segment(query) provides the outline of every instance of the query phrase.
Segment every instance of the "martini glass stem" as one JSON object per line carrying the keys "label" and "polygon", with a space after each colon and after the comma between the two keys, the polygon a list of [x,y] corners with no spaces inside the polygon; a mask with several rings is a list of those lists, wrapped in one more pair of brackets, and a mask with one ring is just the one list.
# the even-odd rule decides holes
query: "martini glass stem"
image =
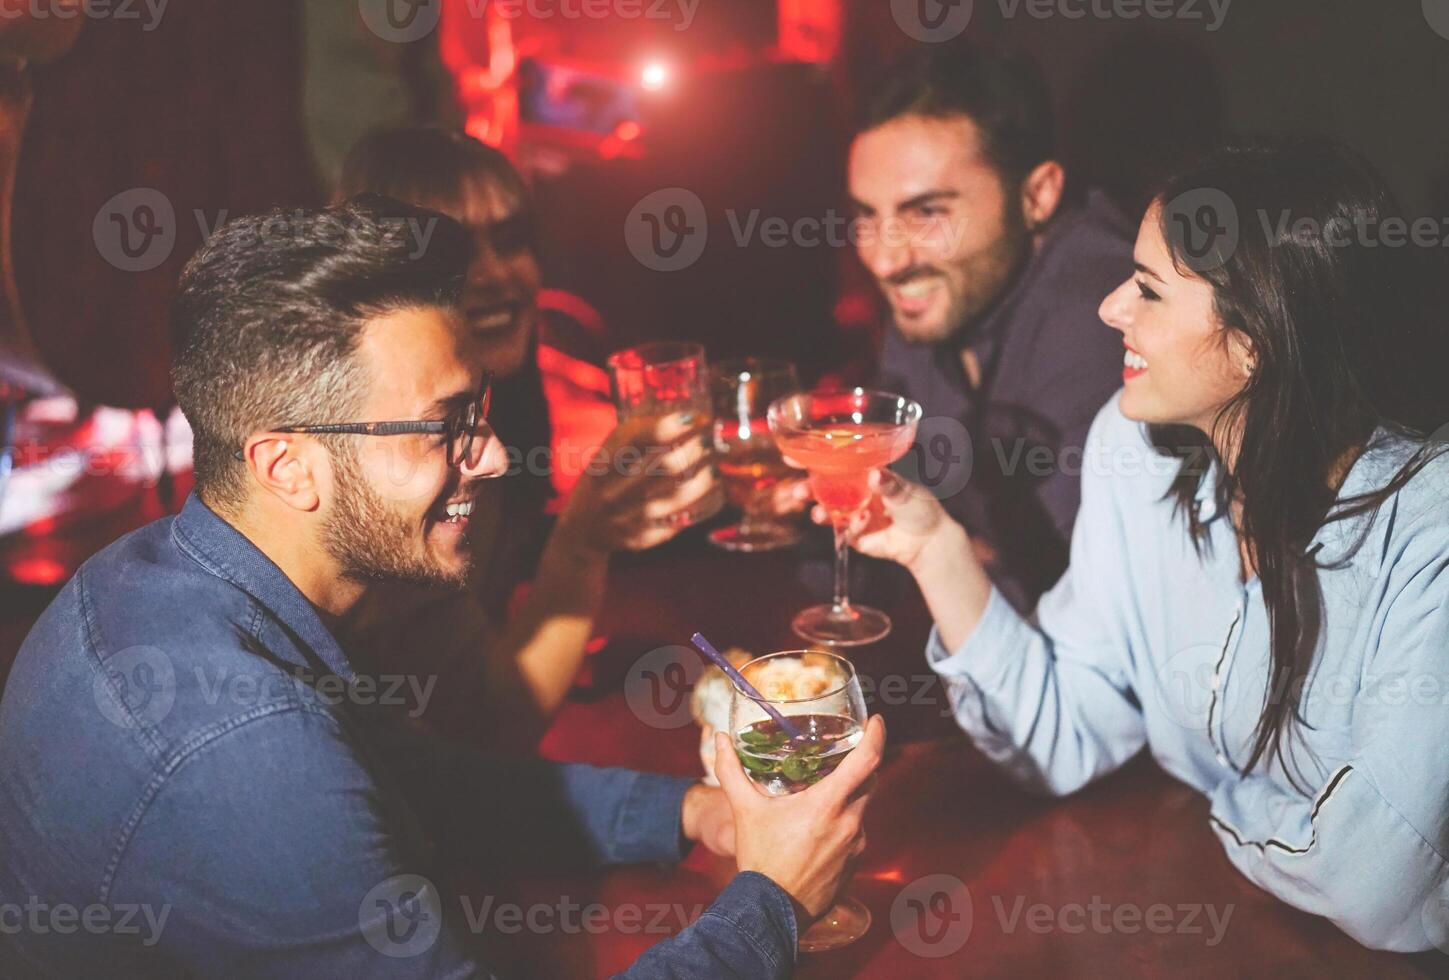
{"label": "martini glass stem", "polygon": [[836,556],[835,554],[833,611],[839,615],[846,616],[850,614],[848,557],[850,552],[847,534],[848,524],[835,523],[834,530]]}

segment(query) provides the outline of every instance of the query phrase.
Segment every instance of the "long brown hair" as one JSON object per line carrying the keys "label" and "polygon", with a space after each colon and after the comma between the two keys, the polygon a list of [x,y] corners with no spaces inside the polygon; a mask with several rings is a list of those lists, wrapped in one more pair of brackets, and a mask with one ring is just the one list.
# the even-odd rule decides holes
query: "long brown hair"
{"label": "long brown hair", "polygon": [[[1239,532],[1255,562],[1271,626],[1271,666],[1266,699],[1245,770],[1274,757],[1288,770],[1284,744],[1300,716],[1302,687],[1317,651],[1324,611],[1318,580],[1321,557],[1309,548],[1322,526],[1374,513],[1406,484],[1437,449],[1429,436],[1449,421],[1449,390],[1436,375],[1449,361],[1448,326],[1430,312],[1427,255],[1415,247],[1389,247],[1378,236],[1399,211],[1382,181],[1362,157],[1336,142],[1315,138],[1239,145],[1217,150],[1194,167],[1169,179],[1154,198],[1161,206],[1161,228],[1179,272],[1204,278],[1213,288],[1215,312],[1224,329],[1241,332],[1251,343],[1256,361],[1246,388],[1218,415],[1215,434],[1236,433],[1239,449],[1230,466],[1215,455],[1214,440],[1194,428],[1154,426],[1151,437],[1160,450],[1187,458],[1205,453],[1220,474],[1216,500],[1223,513],[1240,504]],[[1350,499],[1337,499],[1347,464],[1369,449],[1380,431],[1418,441],[1422,447],[1385,485]],[[1189,248],[1188,223],[1202,216],[1179,211],[1177,202],[1201,202],[1205,191],[1222,193],[1233,205],[1237,244],[1207,258]],[[1184,466],[1170,489],[1199,549],[1207,539],[1194,506],[1207,468]]]}

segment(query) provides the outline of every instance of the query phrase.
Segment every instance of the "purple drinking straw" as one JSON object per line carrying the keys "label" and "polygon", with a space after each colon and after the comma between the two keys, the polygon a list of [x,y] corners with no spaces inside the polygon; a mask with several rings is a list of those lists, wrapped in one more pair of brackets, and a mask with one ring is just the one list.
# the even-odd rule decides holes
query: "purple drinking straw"
{"label": "purple drinking straw", "polygon": [[748,682],[743,676],[702,634],[698,632],[691,637],[692,644],[723,670],[739,690],[758,704],[773,718],[793,741],[804,737],[798,728],[789,721]]}

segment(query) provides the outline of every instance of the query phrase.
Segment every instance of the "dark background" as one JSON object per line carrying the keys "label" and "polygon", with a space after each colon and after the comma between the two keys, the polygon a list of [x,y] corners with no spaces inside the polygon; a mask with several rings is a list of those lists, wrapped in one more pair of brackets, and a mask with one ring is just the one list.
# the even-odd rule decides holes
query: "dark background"
{"label": "dark background", "polygon": [[[159,28],[146,33],[137,22],[89,21],[69,55],[31,70],[35,107],[20,157],[12,246],[19,294],[43,361],[90,408],[97,404],[166,410],[173,339],[165,312],[179,271],[203,238],[195,220],[326,200],[328,156],[318,142],[346,129],[322,95],[330,86],[371,110],[375,95],[325,76],[317,11],[347,25],[357,0],[171,0]],[[539,188],[552,284],[570,287],[604,311],[615,347],[651,336],[705,340],[713,353],[776,352],[799,360],[805,377],[867,367],[876,332],[871,287],[846,248],[736,249],[729,241],[723,213],[729,208],[788,218],[842,209],[843,119],[876,70],[910,46],[884,0],[846,0],[841,56],[826,70],[810,66],[758,67],[683,83],[651,158],[585,166]],[[976,0],[970,38],[1022,47],[1037,56],[1057,95],[1063,157],[1078,185],[1101,185],[1131,212],[1157,170],[1224,133],[1283,130],[1323,131],[1352,143],[1384,172],[1412,215],[1449,219],[1449,46],[1424,13],[1449,7],[1441,0],[1234,0],[1221,31],[1208,33],[1202,21],[1073,20],[1002,16],[997,0]],[[1158,799],[1142,768],[1114,778],[1118,803],[1094,791],[1023,828],[1021,802],[993,783],[977,758],[950,747],[896,767],[880,797],[872,849],[898,841],[950,850],[962,867],[989,868],[988,880],[1047,884],[1046,898],[1148,883],[1184,897],[1221,896],[1264,920],[1256,942],[1221,950],[1238,969],[1294,971],[1317,949],[1345,975],[1370,969],[1370,955],[1322,922],[1308,923],[1237,875],[1201,832],[1205,804],[1181,785]],[[81,508],[96,519],[69,537],[44,518],[0,551],[0,682],[29,625],[80,560],[120,534],[175,507],[176,496],[151,486],[137,499],[115,479],[91,481]],[[633,581],[634,592],[611,606],[614,636],[684,634],[725,614],[741,582],[666,561]],[[622,219],[642,196],[670,185],[688,187],[706,201],[714,234],[702,260],[681,273],[651,273],[628,254]],[[136,188],[155,188],[172,201],[180,218],[171,257],[150,272],[122,273],[99,254],[91,229],[105,201]],[[693,733],[626,746],[605,697],[573,701],[570,722],[555,731],[554,754],[601,764],[631,762],[665,745],[680,771],[693,771]],[[689,48],[700,55],[770,41],[774,10],[766,0],[702,0]],[[445,118],[427,48],[380,45],[371,53],[409,89],[396,103],[417,118]],[[745,593],[772,598],[738,626],[758,649],[804,600],[793,566],[776,565],[775,580],[755,572]],[[1059,969],[1082,955],[1032,936],[1017,947],[976,939],[972,962]],[[966,787],[946,823],[922,823],[919,800],[946,783]],[[625,880],[673,901],[703,886],[646,869]],[[917,662],[925,622],[898,617],[894,648]],[[861,963],[888,934],[878,907],[875,938],[838,956]],[[1120,946],[1098,943],[1098,962],[1119,963]],[[1194,951],[1197,969],[1224,961]]]}
{"label": "dark background", "polygon": [[[326,186],[313,162],[303,108],[316,66],[309,66],[302,5],[293,0],[187,0],[170,4],[158,28],[146,33],[137,22],[91,21],[68,56],[33,71],[36,105],[20,161],[14,233],[18,285],[34,339],[52,370],[87,402],[162,409],[169,403],[167,302],[180,267],[202,239],[191,212],[238,214],[276,204],[320,203]],[[603,310],[617,346],[652,336],[685,336],[705,340],[713,353],[778,353],[797,358],[808,376],[867,352],[872,340],[872,295],[847,249],[735,247],[723,218],[728,207],[790,218],[840,209],[845,138],[841,120],[876,70],[913,43],[894,25],[887,0],[846,2],[842,53],[832,67],[784,66],[718,74],[686,84],[649,160],[599,163],[539,189],[554,283],[574,289]],[[1384,171],[1412,215],[1449,215],[1449,40],[1435,32],[1419,3],[1370,0],[1235,0],[1216,33],[1203,20],[1035,19],[1025,2],[1008,18],[997,0],[977,0],[968,37],[1025,48],[1041,62],[1059,101],[1062,154],[1078,182],[1103,185],[1128,209],[1140,208],[1142,189],[1163,163],[1226,132],[1314,129],[1355,144]],[[634,261],[623,244],[622,217],[648,191],[685,185],[706,200],[714,233],[702,259],[684,273],[653,273]],[[173,200],[179,216],[177,248],[159,269],[122,273],[103,261],[92,239],[92,222],[110,196],[134,187],[155,187]],[[769,41],[773,5],[755,0],[701,0],[692,49]]]}

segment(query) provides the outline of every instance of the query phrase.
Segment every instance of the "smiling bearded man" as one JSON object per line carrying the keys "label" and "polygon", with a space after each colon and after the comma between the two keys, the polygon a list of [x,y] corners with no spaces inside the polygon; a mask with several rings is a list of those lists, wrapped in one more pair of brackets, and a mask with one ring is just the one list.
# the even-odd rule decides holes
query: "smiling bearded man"
{"label": "smiling bearded man", "polygon": [[[824,913],[862,842],[861,815],[884,740],[879,721],[834,774],[791,799],[768,800],[752,788],[731,752],[721,768],[722,790],[685,778],[518,758],[497,759],[420,734],[380,708],[379,689],[398,691],[397,678],[361,675],[331,630],[378,579],[462,585],[472,556],[464,536],[480,482],[505,473],[508,459],[488,422],[491,382],[469,354],[456,309],[471,249],[465,230],[445,217],[380,197],[321,212],[264,215],[228,223],[185,268],[173,314],[186,339],[175,362],[176,396],[193,427],[197,489],[178,514],[142,527],[88,560],[36,623],[18,655],[0,703],[0,908],[85,911],[86,930],[36,924],[0,930],[0,976],[454,977],[492,975],[477,957],[463,905],[437,885],[464,866],[489,877],[503,869],[678,860],[691,840],[736,856],[741,871],[699,920],[645,952],[628,976],[785,976],[794,964],[797,930]],[[156,926],[149,936],[91,927],[141,909]]]}
{"label": "smiling bearded man", "polygon": [[1025,59],[969,49],[944,48],[914,55],[874,88],[858,124],[848,164],[849,191],[860,225],[857,252],[891,310],[877,385],[921,402],[924,414],[912,478],[929,486],[994,558],[989,567],[994,581],[1019,609],[1029,610],[1063,572],[1080,493],[1080,453],[1093,417],[1121,383],[1122,346],[1096,315],[1099,301],[1131,272],[1130,226],[1101,193],[1089,192],[1079,204],[1068,197],[1065,170],[1055,158],[1051,98],[1037,69]]}

